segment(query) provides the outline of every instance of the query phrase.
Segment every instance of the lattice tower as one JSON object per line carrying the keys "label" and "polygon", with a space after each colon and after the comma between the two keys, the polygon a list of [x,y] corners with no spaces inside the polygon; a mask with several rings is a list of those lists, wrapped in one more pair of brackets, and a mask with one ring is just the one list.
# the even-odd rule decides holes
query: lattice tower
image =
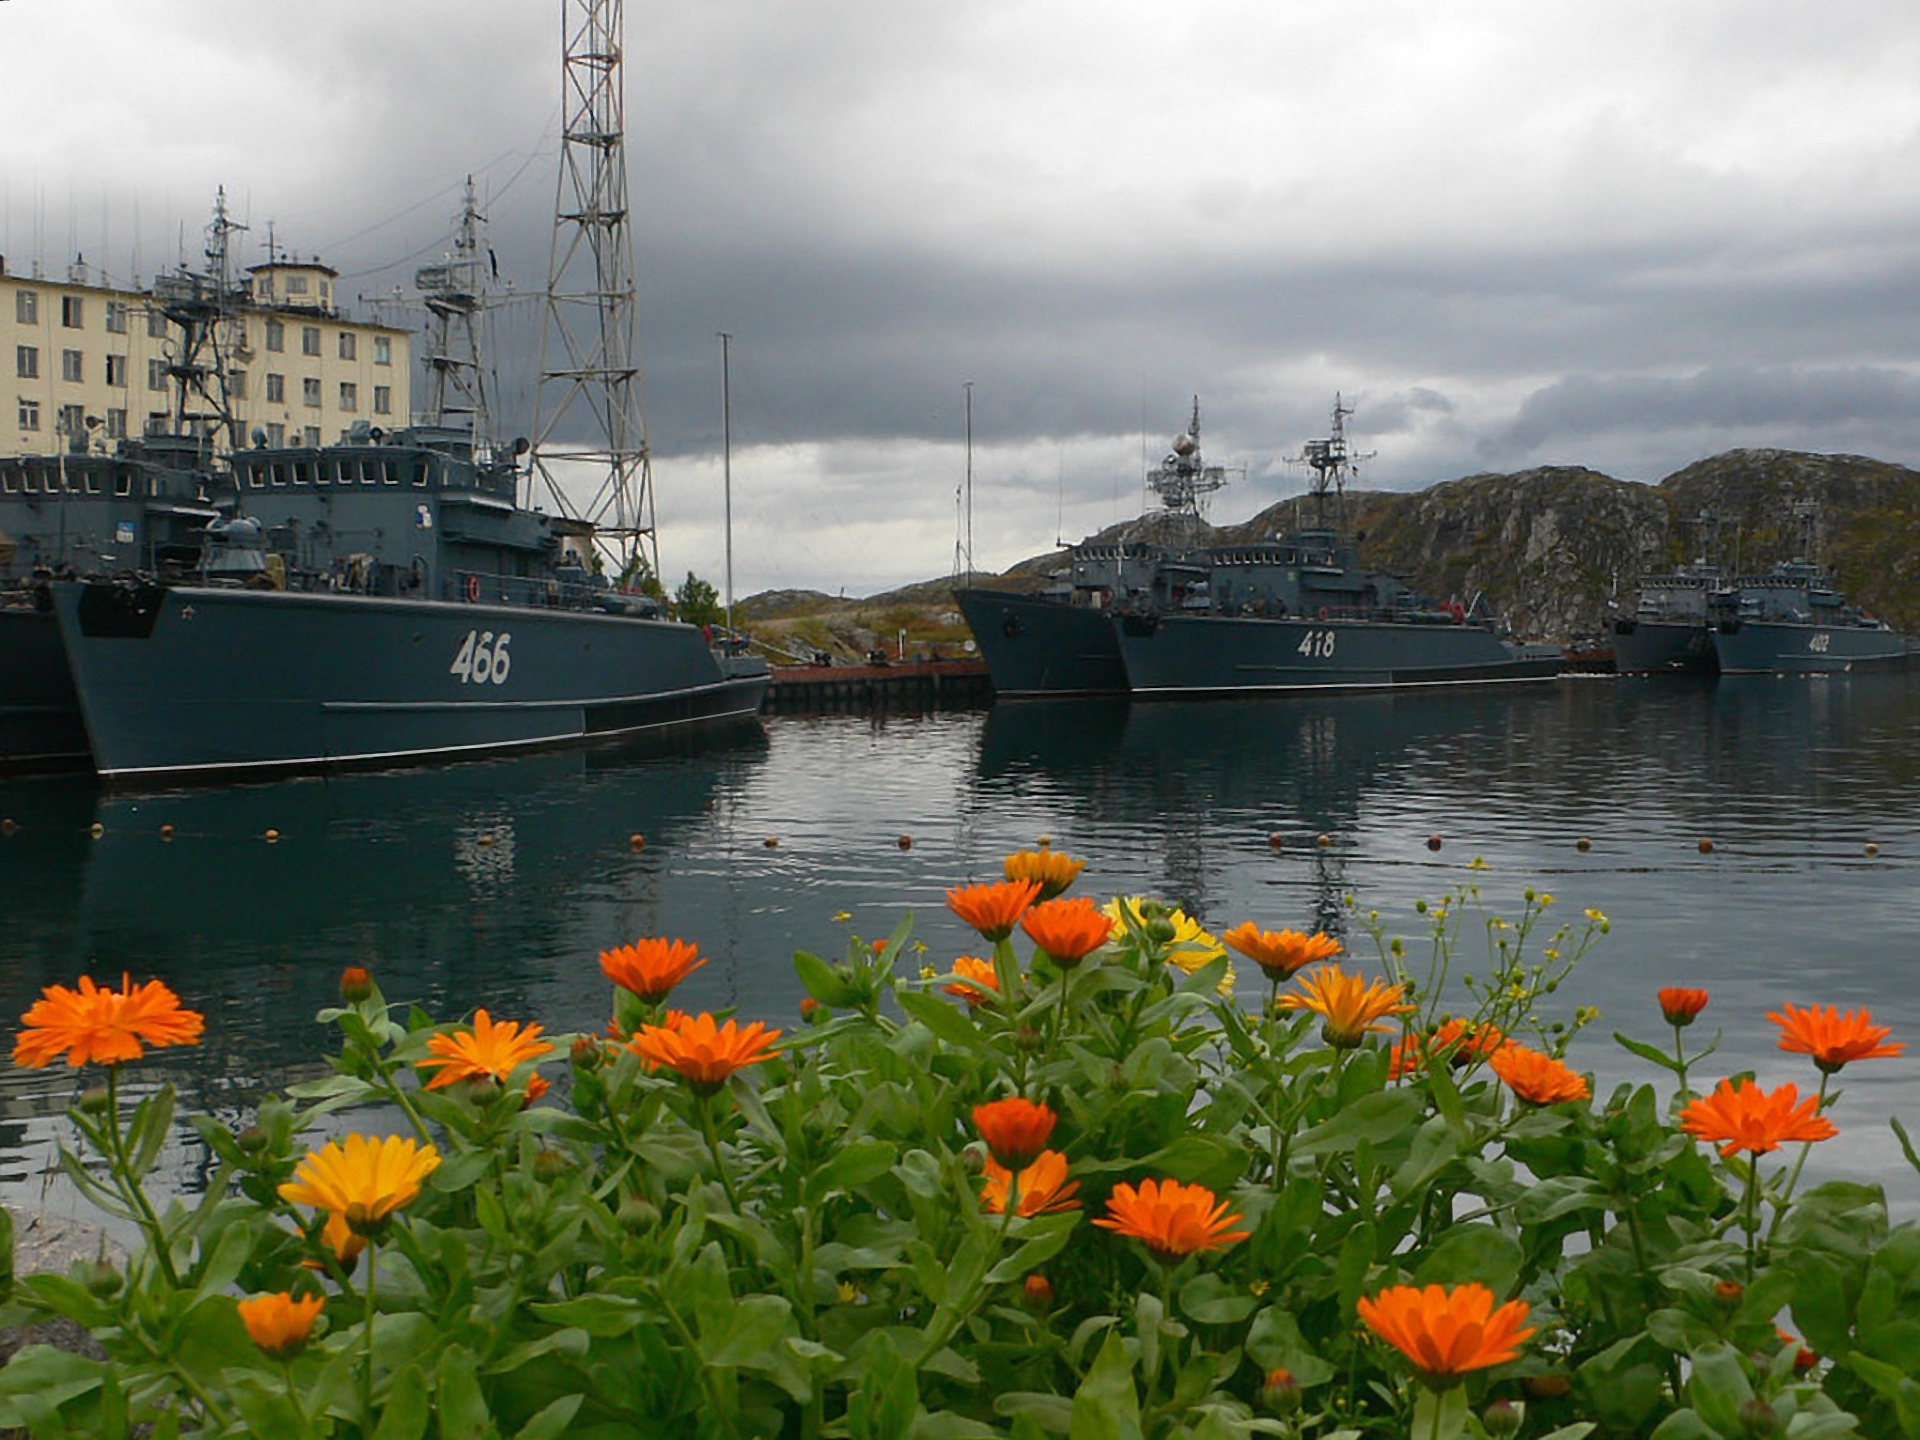
{"label": "lattice tower", "polygon": [[482,258],[484,217],[479,213],[472,178],[468,177],[451,247],[441,262],[417,269],[414,280],[429,316],[426,352],[423,357],[427,386],[423,412],[429,424],[466,428],[477,453],[491,441],[489,401],[480,330],[486,299],[487,272]]}

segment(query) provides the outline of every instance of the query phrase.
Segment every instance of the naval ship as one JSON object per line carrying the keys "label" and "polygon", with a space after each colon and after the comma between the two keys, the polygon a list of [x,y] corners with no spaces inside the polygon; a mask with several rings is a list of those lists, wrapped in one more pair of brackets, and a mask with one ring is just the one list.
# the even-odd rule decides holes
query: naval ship
{"label": "naval ship", "polygon": [[1643,576],[1639,583],[1637,601],[1632,615],[1616,615],[1610,623],[1616,670],[1620,673],[1712,674],[1718,667],[1709,614],[1711,599],[1724,582],[1719,568],[1704,562],[1682,566],[1666,574]]}
{"label": "naval ship", "polygon": [[[1068,550],[1068,564],[1039,595],[968,586],[955,591],[957,603],[978,645],[997,695],[1019,697],[1125,693],[1128,681],[1112,616],[1119,611],[1148,612],[1181,607],[1196,590],[1204,591],[1208,570],[1196,538],[1202,529],[1204,498],[1227,484],[1226,467],[1206,465],[1202,455],[1199,399],[1195,397],[1189,427],[1172,440],[1170,450],[1146,482],[1160,504],[1113,540],[1086,540]],[[1143,538],[1148,531],[1162,539]]]}
{"label": "naval ship", "polygon": [[1336,395],[1329,436],[1308,443],[1299,459],[1310,467],[1314,524],[1263,544],[1213,548],[1207,552],[1207,579],[1177,608],[1137,608],[1119,616],[1115,625],[1131,694],[1137,698],[1187,698],[1432,685],[1552,680],[1560,671],[1562,656],[1558,647],[1514,643],[1478,595],[1470,604],[1438,604],[1411,591],[1396,575],[1362,570],[1355,547],[1345,538],[1345,487],[1361,457],[1351,452],[1343,422],[1353,413]]}
{"label": "naval ship", "polygon": [[1915,653],[1915,642],[1846,600],[1827,571],[1803,558],[1779,563],[1764,575],[1741,577],[1714,597],[1712,640],[1721,673],[1846,673],[1859,669],[1906,665]]}

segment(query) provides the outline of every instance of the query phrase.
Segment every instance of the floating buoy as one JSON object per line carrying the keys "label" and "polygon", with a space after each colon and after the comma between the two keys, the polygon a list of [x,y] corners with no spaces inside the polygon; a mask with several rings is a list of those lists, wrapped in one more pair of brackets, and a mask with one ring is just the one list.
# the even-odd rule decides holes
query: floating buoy
{"label": "floating buoy", "polygon": [[1045,834],[1041,834],[1037,839],[1036,843],[1039,848],[1044,849],[1049,848],[1052,843],[1052,836]]}
{"label": "floating buoy", "polygon": [[0,834],[10,835],[14,833],[17,827],[11,817],[0,818]]}
{"label": "floating buoy", "polygon": [[1316,842],[1319,848],[1323,849],[1330,848],[1333,843],[1331,836],[1322,832],[1317,838]]}
{"label": "floating buoy", "polygon": [[911,835],[903,834],[898,837],[898,848],[903,851],[910,850],[913,843]]}
{"label": "floating buoy", "polygon": [[770,835],[765,837],[763,843],[766,849],[771,849],[777,848],[779,841],[777,836]]}
{"label": "floating buoy", "polygon": [[160,838],[164,841],[169,841],[173,839],[175,834],[175,826],[171,823],[163,823],[159,830]]}
{"label": "floating buoy", "polygon": [[483,833],[477,837],[477,843],[484,848],[492,846],[495,842],[495,838],[493,834],[489,832]]}
{"label": "floating buoy", "polygon": [[1698,849],[1701,854],[1709,854],[1713,852],[1714,848],[1714,843],[1712,839],[1708,838],[1701,838],[1698,843]]}
{"label": "floating buoy", "polygon": [[269,828],[264,833],[263,837],[267,844],[276,844],[280,838],[280,833],[277,829]]}
{"label": "floating buoy", "polygon": [[1269,834],[1267,841],[1269,848],[1275,851],[1283,850],[1284,838],[1282,834],[1276,831]]}
{"label": "floating buoy", "polygon": [[1430,852],[1437,852],[1441,850],[1443,846],[1443,840],[1441,836],[1437,834],[1432,834],[1427,838],[1426,845]]}
{"label": "floating buoy", "polygon": [[644,835],[635,833],[629,836],[629,847],[631,851],[638,852],[644,849],[646,843]]}
{"label": "floating buoy", "polygon": [[1588,852],[1591,848],[1591,842],[1589,838],[1583,836],[1576,840],[1576,849],[1583,853]]}
{"label": "floating buoy", "polygon": [[1879,854],[1880,848],[1877,843],[1869,841],[1864,847],[1865,853],[1868,857],[1873,857]]}
{"label": "floating buoy", "polygon": [[94,822],[90,828],[91,835],[95,838],[101,837],[104,833],[104,826],[99,822]]}

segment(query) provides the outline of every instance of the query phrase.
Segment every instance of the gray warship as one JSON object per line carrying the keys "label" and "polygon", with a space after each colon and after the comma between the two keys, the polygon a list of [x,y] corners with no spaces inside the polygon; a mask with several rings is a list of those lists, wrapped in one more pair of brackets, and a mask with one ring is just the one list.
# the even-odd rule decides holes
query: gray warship
{"label": "gray warship", "polygon": [[1915,652],[1915,642],[1846,600],[1829,573],[1805,559],[1782,562],[1763,575],[1741,577],[1714,597],[1712,639],[1720,671],[1725,674],[1768,673],[1848,673],[1859,669],[1896,667],[1909,663]]}
{"label": "gray warship", "polygon": [[1724,582],[1719,567],[1700,562],[1664,574],[1641,577],[1634,613],[1614,616],[1609,627],[1618,673],[1713,674],[1718,668],[1709,611],[1711,599]]}
{"label": "gray warship", "polygon": [[1116,627],[1131,694],[1137,698],[1181,698],[1551,680],[1559,674],[1562,657],[1558,647],[1515,643],[1477,595],[1470,604],[1440,604],[1415,594],[1394,574],[1361,569],[1355,547],[1345,537],[1344,492],[1358,459],[1349,446],[1343,422],[1353,412],[1335,396],[1329,436],[1308,443],[1299,459],[1313,470],[1310,495],[1314,524],[1263,544],[1213,548],[1207,552],[1208,580],[1176,608],[1136,608],[1117,617]]}
{"label": "gray warship", "polygon": [[1067,549],[1068,563],[1038,595],[969,586],[956,590],[956,600],[986,663],[996,694],[1012,697],[1122,694],[1130,687],[1112,617],[1117,612],[1152,612],[1182,606],[1194,591],[1204,591],[1209,568],[1198,543],[1205,497],[1226,485],[1226,468],[1206,465],[1201,452],[1200,400],[1195,396],[1191,420],[1146,482],[1160,504],[1113,540],[1087,540]]}

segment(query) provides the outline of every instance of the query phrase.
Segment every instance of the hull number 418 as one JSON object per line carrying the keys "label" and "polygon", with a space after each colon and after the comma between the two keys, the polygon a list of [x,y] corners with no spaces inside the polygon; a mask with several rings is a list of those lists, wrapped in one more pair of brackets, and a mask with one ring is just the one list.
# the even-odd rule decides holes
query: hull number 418
{"label": "hull number 418", "polygon": [[469,630],[449,669],[465,684],[504,684],[512,667],[509,646],[512,635],[508,632],[476,631]]}
{"label": "hull number 418", "polygon": [[1308,630],[1297,648],[1297,653],[1308,658],[1330,658],[1334,653],[1336,632],[1332,630]]}

